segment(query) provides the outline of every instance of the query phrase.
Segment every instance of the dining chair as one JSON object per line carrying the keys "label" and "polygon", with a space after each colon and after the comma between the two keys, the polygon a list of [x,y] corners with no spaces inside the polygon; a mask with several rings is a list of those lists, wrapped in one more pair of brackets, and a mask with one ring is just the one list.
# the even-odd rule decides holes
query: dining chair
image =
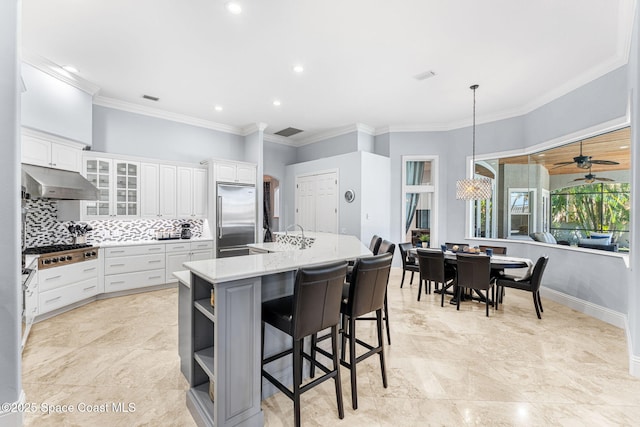
{"label": "dining chair", "polygon": [[411,271],[410,284],[411,285],[414,277],[414,273],[419,271],[419,266],[416,261],[416,258],[412,256],[408,253],[408,250],[413,248],[412,243],[408,242],[406,243],[400,243],[398,246],[400,252],[403,270],[401,282],[401,287],[402,289],[405,276],[406,272]]}
{"label": "dining chair", "polygon": [[418,296],[418,302],[420,299],[423,279],[425,282],[425,293],[431,293],[431,280],[437,284],[435,286],[438,290],[438,284],[442,284],[441,293],[441,306],[444,306],[444,297],[446,289],[453,286],[456,276],[455,269],[445,263],[444,253],[440,250],[430,249],[417,249],[420,273],[420,282]]}
{"label": "dining chair", "polygon": [[[538,318],[541,319],[541,315],[540,313],[543,309],[541,302],[539,288],[540,290],[542,276],[548,262],[548,256],[545,255],[540,257],[537,261],[530,276],[522,280],[508,279],[497,279],[496,286],[497,295],[501,294],[505,287],[523,290],[532,293],[533,300]],[[498,307],[498,302],[496,299],[496,310]]]}
{"label": "dining chair", "polygon": [[468,288],[477,291],[485,291],[484,297],[486,305],[486,316],[489,317],[489,309],[490,301],[495,299],[495,293],[490,300],[489,295],[489,290],[495,291],[494,287],[495,281],[491,276],[491,272],[490,257],[483,255],[476,255],[456,254],[457,283],[457,310],[459,310],[461,297],[461,288]]}
{"label": "dining chair", "polygon": [[507,255],[507,247],[499,246],[492,246],[480,245],[479,248],[482,252],[486,252],[486,248],[487,250],[488,248],[493,250],[493,254],[500,255]]}

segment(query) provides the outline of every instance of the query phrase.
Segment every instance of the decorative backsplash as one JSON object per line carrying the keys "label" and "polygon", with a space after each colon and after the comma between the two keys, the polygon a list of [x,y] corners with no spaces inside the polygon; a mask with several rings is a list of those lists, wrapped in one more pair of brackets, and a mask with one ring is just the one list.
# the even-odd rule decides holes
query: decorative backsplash
{"label": "decorative backsplash", "polygon": [[[109,220],[96,220],[82,221],[81,223],[90,225],[93,229],[86,234],[87,244],[99,244],[105,241],[135,241],[154,240],[157,231],[180,232],[182,223],[191,223],[192,238],[198,238],[209,233],[207,221],[202,219],[149,219],[123,220],[119,219]],[[80,222],[57,220],[57,204],[53,200],[28,200],[26,206],[28,210],[26,216],[26,247],[44,246],[58,244],[69,244],[73,242],[73,237],[68,229],[69,225]]]}
{"label": "decorative backsplash", "polygon": [[[275,242],[279,243],[292,245],[299,246],[302,240],[302,236],[298,234],[287,234],[280,232],[274,232],[273,235],[275,238]],[[305,244],[306,248],[312,246],[316,238],[304,236]]]}

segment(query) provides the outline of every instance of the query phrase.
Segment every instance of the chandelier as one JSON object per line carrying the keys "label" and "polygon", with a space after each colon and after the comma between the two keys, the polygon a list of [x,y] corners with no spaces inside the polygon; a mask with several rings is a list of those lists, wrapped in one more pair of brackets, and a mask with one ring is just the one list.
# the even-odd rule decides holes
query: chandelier
{"label": "chandelier", "polygon": [[491,198],[492,188],[492,181],[488,178],[475,178],[475,128],[476,116],[475,112],[476,106],[476,101],[475,94],[476,90],[479,86],[477,84],[469,87],[473,90],[473,135],[472,139],[473,143],[472,147],[472,177],[456,181],[456,199],[463,200],[481,200]]}

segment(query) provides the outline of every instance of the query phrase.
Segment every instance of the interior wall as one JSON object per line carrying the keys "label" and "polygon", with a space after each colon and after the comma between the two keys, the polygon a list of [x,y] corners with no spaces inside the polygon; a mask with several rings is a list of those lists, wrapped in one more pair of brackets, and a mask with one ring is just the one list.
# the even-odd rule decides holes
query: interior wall
{"label": "interior wall", "polygon": [[360,209],[361,226],[360,233],[360,239],[366,246],[375,233],[385,239],[391,239],[391,235],[389,227],[390,223],[390,213],[392,209],[389,209],[386,204],[389,199],[391,190],[389,185],[390,173],[390,158],[367,152],[360,151],[361,163],[361,195],[356,194],[356,199],[361,198]]}
{"label": "interior wall", "polygon": [[348,204],[342,196],[349,189],[353,189],[357,194],[361,194],[360,154],[356,152],[344,154],[286,166],[285,183],[280,185],[285,193],[284,203],[281,207],[284,213],[284,219],[281,223],[282,227],[295,223],[295,176],[319,172],[323,172],[338,169],[339,198],[339,222],[338,229],[339,233],[353,235],[359,238],[361,230],[360,213],[360,198],[356,197],[353,203]]}
{"label": "interior wall", "polygon": [[358,131],[354,131],[349,133],[330,138],[314,143],[305,145],[297,148],[296,153],[296,163],[300,163],[320,159],[358,151]]}
{"label": "interior wall", "polygon": [[264,174],[275,178],[279,181],[281,190],[279,192],[280,200],[279,200],[282,211],[281,216],[278,222],[278,229],[273,229],[273,231],[278,231],[283,230],[288,223],[285,222],[284,214],[285,198],[286,193],[284,189],[286,182],[286,166],[295,163],[296,159],[296,147],[288,146],[282,144],[267,142],[265,140],[263,150],[264,166]]}
{"label": "interior wall", "polygon": [[25,84],[28,90],[21,96],[21,125],[77,141],[90,146],[92,142],[92,95],[70,85],[27,64],[23,64],[21,72]]}
{"label": "interior wall", "polygon": [[[20,274],[21,255],[20,234],[21,227],[20,206],[20,141],[19,137],[20,115],[20,67],[18,59],[19,25],[19,1],[9,0],[0,2],[0,89],[0,139],[4,151],[0,157],[0,197],[3,202],[0,205],[0,217],[5,228],[4,237],[0,241],[0,326],[0,387],[0,402],[13,403],[18,402],[21,392],[21,369],[20,346],[22,300]],[[0,425],[20,425],[21,414],[13,413],[0,409]]]}
{"label": "interior wall", "polygon": [[244,142],[244,157],[245,161],[257,164],[256,172],[257,174],[256,187],[257,203],[256,208],[257,212],[256,219],[256,242],[261,243],[264,237],[263,228],[264,211],[263,210],[264,194],[262,186],[263,168],[263,130],[261,129],[251,134],[246,136]]}
{"label": "interior wall", "polygon": [[93,151],[147,157],[163,160],[181,161],[195,163],[212,158],[226,159],[240,161],[245,161],[245,148],[244,137],[237,135],[176,122],[110,108],[93,105]]}

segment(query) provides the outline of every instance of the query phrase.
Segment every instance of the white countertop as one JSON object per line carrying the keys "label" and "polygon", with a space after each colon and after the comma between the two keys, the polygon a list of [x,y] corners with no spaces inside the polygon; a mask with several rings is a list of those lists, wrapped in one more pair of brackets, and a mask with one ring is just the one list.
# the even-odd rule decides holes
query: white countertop
{"label": "white countertop", "polygon": [[253,248],[269,252],[284,252],[294,250],[300,250],[299,246],[295,245],[288,244],[276,242],[268,242],[266,243],[256,243],[246,245],[250,248]]}
{"label": "white countertop", "polygon": [[297,249],[279,252],[187,262],[183,266],[211,283],[218,283],[295,270],[300,267],[315,265],[341,260],[354,259],[358,257],[372,255],[367,247],[354,236],[325,233],[308,233],[308,237],[315,237],[315,242],[311,247],[303,250]]}
{"label": "white countertop", "polygon": [[174,277],[178,279],[179,283],[189,288],[190,288],[190,272],[188,271],[177,271],[172,273]]}

